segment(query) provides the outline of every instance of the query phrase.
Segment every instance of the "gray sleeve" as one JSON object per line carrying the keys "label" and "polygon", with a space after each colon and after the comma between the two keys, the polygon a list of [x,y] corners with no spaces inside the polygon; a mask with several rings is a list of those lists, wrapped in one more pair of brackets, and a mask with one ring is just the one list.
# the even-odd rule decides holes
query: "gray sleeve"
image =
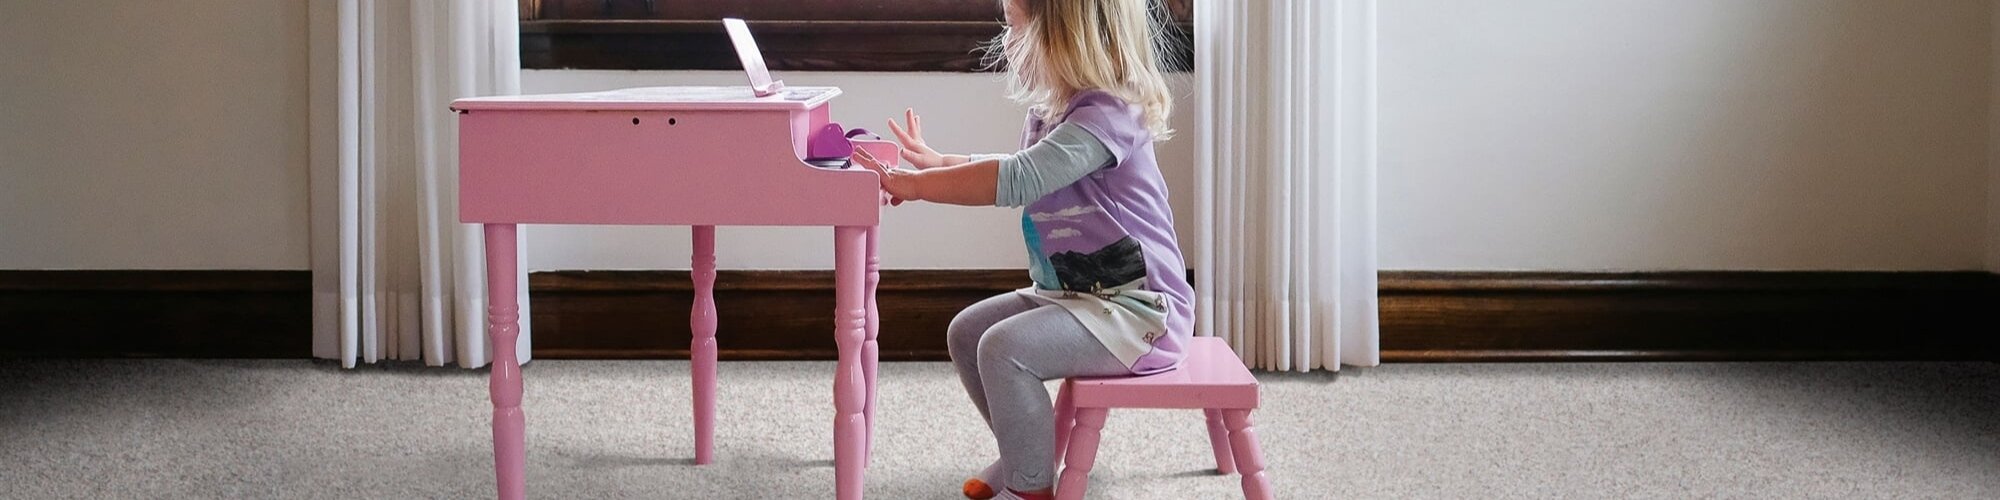
{"label": "gray sleeve", "polygon": [[1022,151],[1001,157],[995,205],[1012,207],[1023,206],[1072,183],[1099,169],[1110,166],[1115,160],[1113,154],[1098,138],[1082,128],[1066,122],[1058,126],[1037,143]]}

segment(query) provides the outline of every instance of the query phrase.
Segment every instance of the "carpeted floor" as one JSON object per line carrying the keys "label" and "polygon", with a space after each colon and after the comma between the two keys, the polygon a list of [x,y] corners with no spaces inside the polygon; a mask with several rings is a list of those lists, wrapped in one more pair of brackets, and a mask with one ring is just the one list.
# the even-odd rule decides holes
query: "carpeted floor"
{"label": "carpeted floor", "polygon": [[[1633,497],[2000,498],[2000,364],[1784,363],[1780,364],[1596,364],[1396,365],[1331,374],[1264,374],[1264,407],[1256,416],[1280,498],[1588,498]],[[112,360],[0,360],[0,498],[479,498],[492,496],[485,373],[402,365],[342,371],[331,363],[301,361]],[[526,368],[530,496],[538,498],[830,498],[830,362],[730,362],[722,364],[718,464],[693,467],[686,362],[538,361]],[[870,499],[951,499],[964,475],[991,460],[993,446],[946,364],[938,363],[883,364],[876,459],[869,478]],[[1214,475],[1199,412],[1114,411],[1091,488],[1092,499],[1239,498],[1237,478]]]}

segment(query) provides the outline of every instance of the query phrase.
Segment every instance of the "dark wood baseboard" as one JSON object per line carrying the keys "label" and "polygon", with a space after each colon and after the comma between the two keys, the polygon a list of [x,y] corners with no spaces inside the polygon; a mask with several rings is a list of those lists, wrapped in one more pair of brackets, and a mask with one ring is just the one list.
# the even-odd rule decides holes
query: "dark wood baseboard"
{"label": "dark wood baseboard", "polygon": [[0,357],[183,357],[206,358],[303,358],[311,356],[310,272],[301,271],[92,271],[0,271],[0,336]]}
{"label": "dark wood baseboard", "polygon": [[[1960,359],[1991,359],[2000,296],[2000,278],[1985,273],[1757,272],[1595,273],[1393,272],[1381,273],[1382,341],[1384,362]],[[687,357],[687,309],[692,293],[685,271],[541,273],[534,277],[537,356],[589,358]],[[822,271],[723,273],[717,280],[722,329],[717,341],[725,357],[744,359],[832,359],[830,273]],[[953,313],[983,298],[1025,285],[1020,270],[966,270],[962,271],[885,271],[877,294],[884,316],[880,339],[884,360],[946,360],[943,333]]]}
{"label": "dark wood baseboard", "polygon": [[[544,358],[687,358],[690,339],[689,314],[694,291],[687,271],[585,271],[534,273],[530,279],[536,356]],[[832,337],[833,277],[830,271],[719,271],[715,288],[719,329],[717,337],[718,354],[725,359],[833,359],[837,351]],[[985,298],[1031,284],[1022,270],[883,270],[876,294],[882,316],[878,342],[883,360],[947,360],[943,334],[953,316],[963,308]]]}
{"label": "dark wood baseboard", "polygon": [[1946,360],[1993,359],[1995,327],[2000,315],[2000,277],[1977,272],[1703,272],[1591,273],[1431,272],[1383,272],[1379,281],[1384,362],[1474,361]]}
{"label": "dark wood baseboard", "polygon": [[[1993,360],[2000,317],[2000,277],[1985,273],[1747,272],[1630,273],[1523,273],[1390,271],[1381,274],[1382,340],[1384,362],[1784,360]],[[307,358],[310,352],[310,275],[304,271],[0,271],[0,321],[10,333],[0,337],[0,356]],[[531,283],[536,357],[546,359],[631,359],[686,358],[692,287],[685,270],[533,273]],[[718,343],[723,359],[794,360],[833,358],[831,273],[824,271],[722,271],[717,277]],[[883,319],[879,340],[884,360],[945,360],[943,333],[955,312],[979,300],[1028,284],[1021,270],[884,271],[878,293]]]}

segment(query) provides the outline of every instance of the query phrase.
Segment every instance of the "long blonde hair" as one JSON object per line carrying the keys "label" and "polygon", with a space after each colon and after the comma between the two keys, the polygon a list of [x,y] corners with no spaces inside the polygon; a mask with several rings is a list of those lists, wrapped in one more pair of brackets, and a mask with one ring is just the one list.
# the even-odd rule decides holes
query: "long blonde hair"
{"label": "long blonde hair", "polygon": [[1023,33],[1005,32],[987,45],[987,64],[992,65],[1004,61],[1007,65],[1008,92],[1013,100],[1030,106],[1048,123],[1059,121],[1076,93],[1092,89],[1103,90],[1142,110],[1144,124],[1156,140],[1166,140],[1174,133],[1167,125],[1173,102],[1159,60],[1165,38],[1159,33],[1165,16],[1163,8],[1148,0],[1001,0],[1004,9],[1006,2],[1017,1],[1026,16]]}

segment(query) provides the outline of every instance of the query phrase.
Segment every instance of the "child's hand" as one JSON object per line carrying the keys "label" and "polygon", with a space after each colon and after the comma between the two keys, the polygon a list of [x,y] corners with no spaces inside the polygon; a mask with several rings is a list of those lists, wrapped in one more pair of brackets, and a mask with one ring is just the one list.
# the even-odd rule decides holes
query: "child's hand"
{"label": "child's hand", "polygon": [[888,120],[888,124],[893,134],[902,145],[902,157],[918,169],[932,168],[945,165],[946,161],[945,156],[929,147],[922,138],[921,129],[921,118],[911,109],[906,109],[907,131],[903,126],[899,126],[893,119]]}
{"label": "child's hand", "polygon": [[878,159],[874,157],[863,148],[855,148],[852,161],[878,174],[882,189],[893,197],[891,205],[899,205],[902,200],[918,200],[916,172],[897,169],[891,166],[886,166]]}

